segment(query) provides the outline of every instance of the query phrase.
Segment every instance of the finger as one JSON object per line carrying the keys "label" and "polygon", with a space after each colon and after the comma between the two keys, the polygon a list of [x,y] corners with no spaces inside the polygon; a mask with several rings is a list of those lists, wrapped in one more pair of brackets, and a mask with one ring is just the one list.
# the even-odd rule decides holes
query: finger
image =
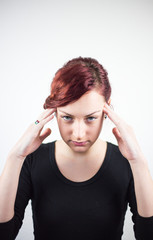
{"label": "finger", "polygon": [[41,121],[41,120],[46,118],[52,114],[56,111],[56,108],[52,108],[50,109],[45,109],[44,112],[43,112],[39,115],[37,119],[40,121]]}
{"label": "finger", "polygon": [[35,121],[35,129],[37,133],[37,130],[39,134],[40,134],[45,124],[52,120],[54,117],[54,115],[50,115],[44,119],[40,121],[39,120],[37,124]]}
{"label": "finger", "polygon": [[112,122],[119,128],[121,127],[124,122],[123,119],[120,118],[109,106],[105,103],[104,107],[103,108],[104,113],[107,114],[107,115]]}
{"label": "finger", "polygon": [[40,136],[41,143],[46,137],[48,137],[51,133],[51,129],[49,128],[45,129],[44,131]]}
{"label": "finger", "polygon": [[42,120],[41,122],[43,125],[43,126],[54,118],[54,115],[49,115],[49,116]]}
{"label": "finger", "polygon": [[118,142],[121,140],[121,136],[119,131],[116,127],[112,129],[112,131]]}

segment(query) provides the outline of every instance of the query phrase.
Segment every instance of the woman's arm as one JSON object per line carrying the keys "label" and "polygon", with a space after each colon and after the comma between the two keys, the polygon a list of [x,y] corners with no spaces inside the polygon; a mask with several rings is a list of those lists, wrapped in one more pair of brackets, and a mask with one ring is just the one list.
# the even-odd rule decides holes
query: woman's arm
{"label": "woman's arm", "polygon": [[136,197],[137,207],[139,215],[143,217],[149,217],[153,216],[153,181],[150,173],[149,170],[147,162],[144,156],[136,139],[133,129],[122,120],[106,103],[103,110],[113,122],[116,126],[113,130],[113,134],[114,134],[117,140],[119,148],[123,156],[129,161],[133,175],[134,181],[134,185]]}
{"label": "woman's arm", "polygon": [[0,177],[0,223],[5,222],[6,222],[12,219],[14,215],[14,208],[16,195],[17,191],[20,172],[24,161],[27,155],[28,155],[36,150],[41,144],[44,139],[49,135],[50,135],[51,131],[50,129],[46,129],[42,134],[41,132],[45,124],[50,121],[54,117],[53,113],[56,109],[46,109],[39,117],[39,124],[36,125],[35,123],[31,124],[27,130],[24,134],[19,140],[13,148],[9,154],[5,164],[4,169]]}
{"label": "woman's arm", "polygon": [[138,160],[132,161],[130,161],[130,165],[132,170],[134,180],[134,184],[136,197],[138,212],[140,216],[145,217],[149,217],[153,216],[153,181],[151,175],[149,171],[148,165],[146,161],[143,156],[140,156]]}
{"label": "woman's arm", "polygon": [[0,222],[6,222],[13,218],[14,214],[14,206],[16,195],[18,184],[19,177],[22,165],[24,161],[25,157],[19,157],[15,156],[15,154],[11,153],[8,157],[3,171],[1,176],[0,177]]}

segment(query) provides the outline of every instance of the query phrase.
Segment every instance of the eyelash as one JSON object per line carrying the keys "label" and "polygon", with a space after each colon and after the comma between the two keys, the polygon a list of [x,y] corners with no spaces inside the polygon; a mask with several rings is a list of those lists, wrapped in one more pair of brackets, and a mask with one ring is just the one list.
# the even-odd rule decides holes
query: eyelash
{"label": "eyelash", "polygon": [[[73,120],[70,116],[62,116],[62,117],[65,121],[69,122]],[[92,122],[97,119],[96,117],[89,117],[85,120],[89,121],[88,120],[90,121],[88,122]],[[89,119],[93,119],[91,121]],[[65,120],[65,118],[66,118],[66,119]]]}

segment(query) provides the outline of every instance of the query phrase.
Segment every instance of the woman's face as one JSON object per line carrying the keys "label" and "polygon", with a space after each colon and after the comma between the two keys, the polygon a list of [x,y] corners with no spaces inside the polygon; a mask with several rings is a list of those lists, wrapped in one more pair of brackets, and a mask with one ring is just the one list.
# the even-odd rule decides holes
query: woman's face
{"label": "woman's face", "polygon": [[67,105],[63,107],[58,107],[57,110],[57,121],[59,129],[61,136],[64,141],[73,151],[78,152],[86,152],[94,143],[97,139],[101,131],[102,126],[104,117],[103,108],[105,101],[103,96],[101,95],[96,91],[93,90],[85,94],[75,102]]}

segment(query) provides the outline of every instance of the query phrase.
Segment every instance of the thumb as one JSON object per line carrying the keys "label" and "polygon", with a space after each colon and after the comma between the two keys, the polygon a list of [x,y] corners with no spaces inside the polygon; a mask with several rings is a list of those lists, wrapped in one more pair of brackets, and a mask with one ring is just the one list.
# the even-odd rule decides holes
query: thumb
{"label": "thumb", "polygon": [[112,129],[112,131],[118,142],[119,142],[119,141],[121,138],[121,136],[119,131],[116,127]]}
{"label": "thumb", "polygon": [[49,128],[45,129],[44,131],[40,136],[40,140],[42,141],[51,134],[51,129]]}

